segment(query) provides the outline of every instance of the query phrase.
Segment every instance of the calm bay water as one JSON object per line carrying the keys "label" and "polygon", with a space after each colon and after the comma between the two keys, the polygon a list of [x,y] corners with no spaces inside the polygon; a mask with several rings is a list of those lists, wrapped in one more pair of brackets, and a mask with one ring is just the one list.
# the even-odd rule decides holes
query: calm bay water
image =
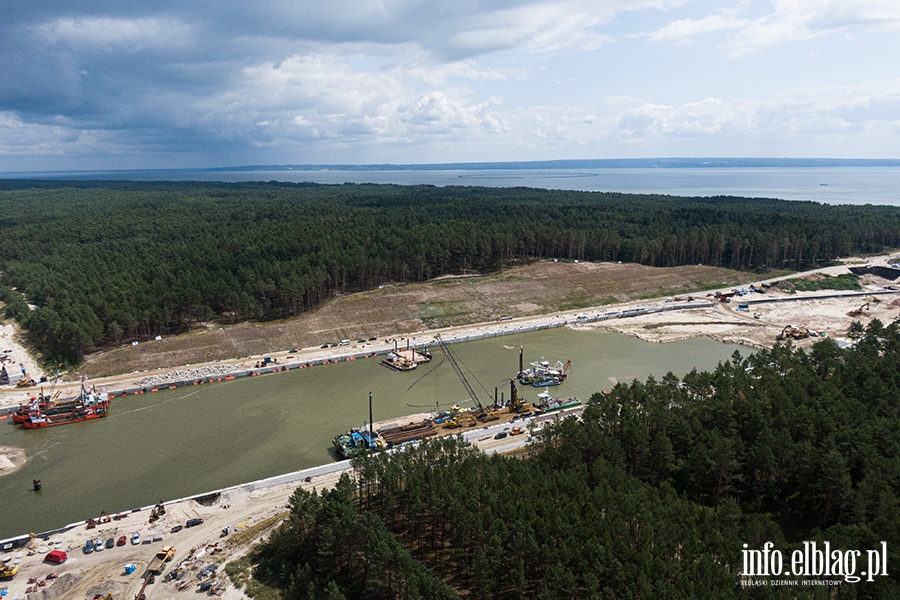
{"label": "calm bay water", "polygon": [[[439,350],[432,363],[407,374],[390,371],[379,364],[379,359],[359,360],[207,385],[115,399],[108,419],[29,432],[5,422],[0,425],[0,446],[25,447],[29,462],[16,473],[0,478],[4,517],[0,522],[0,539],[25,533],[45,531],[107,511],[113,513],[331,462],[331,437],[368,419],[368,392],[373,392],[376,421],[460,403],[467,395],[450,365],[443,363]],[[470,371],[469,380],[484,401],[496,386],[508,398],[508,378],[518,370],[518,347],[524,345],[526,363],[544,358],[552,362],[573,360],[566,384],[550,390],[553,395],[587,397],[613,385],[610,378],[624,382],[672,372],[680,376],[694,368],[709,370],[741,348],[700,338],[671,344],[651,344],[617,334],[575,331],[561,328],[455,344],[450,349]],[[519,385],[520,395],[534,401],[539,390]],[[32,491],[32,479],[42,479],[45,488],[38,494]]]}
{"label": "calm bay water", "polygon": [[[42,173],[39,177],[50,179],[168,181],[222,181],[226,182],[259,181],[310,182],[334,184],[347,183],[373,183],[410,185],[511,187],[515,186],[586,191],[602,191],[690,196],[712,196],[723,195],[801,200],[832,204],[873,204],[900,205],[900,167],[840,167],[605,168],[585,169],[435,170],[390,170],[378,171],[324,170],[312,171],[290,170],[265,171],[257,170],[203,171],[179,170],[94,172],[84,173]],[[37,176],[23,174],[27,179]]]}

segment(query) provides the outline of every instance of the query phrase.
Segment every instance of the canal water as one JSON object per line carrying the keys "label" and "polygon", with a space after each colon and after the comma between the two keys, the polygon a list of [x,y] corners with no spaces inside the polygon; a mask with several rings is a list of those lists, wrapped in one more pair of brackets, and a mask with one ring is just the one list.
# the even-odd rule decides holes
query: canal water
{"label": "canal water", "polygon": [[[218,383],[113,399],[109,418],[66,426],[27,431],[6,421],[0,424],[0,446],[18,446],[26,449],[27,463],[15,473],[0,478],[0,497],[3,509],[0,521],[0,540],[25,533],[46,531],[105,512],[110,514],[334,461],[331,438],[368,419],[368,393],[373,392],[375,421],[461,404],[468,396],[449,362],[435,346],[433,361],[409,372],[393,372],[380,364],[381,358],[362,359]],[[749,350],[703,338],[667,344],[652,344],[617,334],[559,328],[453,344],[451,349],[483,403],[493,398],[495,386],[508,399],[510,378],[518,371],[519,346],[524,346],[525,364],[539,359],[572,361],[567,382],[550,390],[554,396],[575,396],[584,400],[614,383],[673,373],[680,376],[694,368],[710,370],[737,350],[746,355]],[[519,394],[532,402],[540,390],[519,385]],[[41,492],[32,491],[32,479],[43,481]]]}

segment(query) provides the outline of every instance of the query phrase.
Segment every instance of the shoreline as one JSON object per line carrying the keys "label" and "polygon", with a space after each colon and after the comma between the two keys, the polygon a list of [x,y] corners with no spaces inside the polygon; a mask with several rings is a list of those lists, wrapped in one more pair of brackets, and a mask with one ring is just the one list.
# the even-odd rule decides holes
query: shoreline
{"label": "shoreline", "polygon": [[[416,347],[434,345],[434,335],[439,334],[449,344],[562,327],[570,327],[577,330],[606,330],[637,338],[649,343],[666,343],[704,337],[725,343],[734,343],[754,349],[772,346],[785,318],[781,313],[797,313],[786,323],[800,323],[805,310],[794,311],[784,306],[805,303],[821,306],[831,305],[835,308],[825,318],[830,324],[817,328],[833,336],[841,330],[835,326],[843,310],[860,299],[878,294],[888,299],[900,294],[900,290],[879,288],[875,290],[841,292],[825,291],[740,299],[738,308],[705,297],[679,302],[669,300],[639,301],[608,307],[595,307],[546,315],[517,318],[409,333],[380,341],[325,348],[311,348],[272,352],[244,358],[101,378],[90,381],[98,390],[108,393],[111,398],[150,393],[179,387],[217,383],[236,379],[386,355],[394,350],[393,341],[406,341]],[[22,390],[0,389],[0,421],[34,396],[35,387]],[[672,323],[670,316],[682,311],[691,311],[701,316],[690,322]],[[762,339],[741,334],[749,326],[773,329]],[[74,395],[81,383],[71,382],[56,386],[59,390]],[[884,316],[900,316],[900,300],[883,303],[892,311]],[[779,314],[776,323],[773,318],[762,319],[757,315]],[[246,361],[256,361],[255,366],[247,367]],[[732,321],[721,321],[725,314]]]}
{"label": "shoreline", "polygon": [[[449,344],[568,326],[576,330],[604,330],[631,336],[650,343],[666,343],[705,337],[724,343],[733,343],[754,349],[772,347],[784,319],[783,312],[798,313],[784,306],[808,303],[817,307],[832,306],[827,316],[828,326],[819,326],[823,337],[841,332],[834,327],[845,309],[862,298],[873,297],[876,293],[888,299],[900,295],[900,289],[880,289],[846,292],[824,291],[741,299],[738,308],[705,298],[674,302],[669,299],[617,305],[617,309],[597,307],[534,317],[524,317],[410,333],[401,337],[415,347],[434,345],[434,335],[439,334]],[[401,341],[399,336],[378,342],[355,343],[349,346],[278,351],[238,360],[200,364],[93,380],[92,384],[112,398],[149,393],[186,386],[212,384],[236,379],[386,355],[394,350],[394,341]],[[35,396],[34,388],[25,388],[23,397],[17,399],[13,390],[0,390],[0,421],[4,420],[22,404]],[[885,314],[884,323],[891,317],[900,318],[900,299],[884,303],[890,312]],[[690,310],[700,317],[690,322],[672,322],[671,315]],[[770,328],[769,334],[763,337],[742,335],[749,328]],[[57,387],[60,391],[76,393],[80,383],[71,382]],[[759,316],[767,313],[771,315],[779,314],[777,323]],[[800,322],[801,316],[794,313],[794,318],[785,322]],[[248,368],[244,363],[256,360],[255,366]],[[732,320],[723,321],[723,314]]]}
{"label": "shoreline", "polygon": [[[332,488],[344,473],[353,468],[350,460],[342,460],[148,506],[139,507],[126,512],[78,521],[50,531],[20,535],[0,541],[0,555],[19,564],[21,571],[14,579],[3,584],[12,599],[19,598],[44,586],[51,597],[60,599],[92,597],[113,593],[114,597],[135,597],[142,585],[150,560],[163,544],[176,546],[176,553],[169,571],[179,566],[189,574],[184,580],[191,583],[181,589],[175,582],[156,581],[154,597],[186,600],[196,598],[200,581],[193,574],[215,557],[220,565],[241,556],[279,524],[289,512],[291,496],[298,487],[312,492]],[[494,434],[509,423],[493,423],[455,433],[487,453],[517,452],[531,441],[525,435],[498,440]],[[102,552],[83,553],[84,538],[114,539],[118,536],[131,537],[132,532],[139,532],[141,543],[117,545]],[[235,588],[219,568],[215,576],[222,584],[222,600],[235,600],[246,598],[242,590]],[[578,414],[583,406],[531,417],[533,425]],[[47,563],[43,557],[52,549],[66,551],[70,557],[62,564]],[[136,564],[134,573],[122,572],[124,563]],[[201,519],[199,526],[187,528],[186,519]],[[161,503],[165,510],[157,519],[152,518]],[[379,428],[400,418],[378,422]]]}
{"label": "shoreline", "polygon": [[[341,347],[330,349],[320,356],[312,357],[316,349],[308,349],[295,352],[276,352],[260,355],[259,359],[272,358],[273,362],[251,368],[241,368],[234,365],[232,361],[220,361],[211,365],[186,366],[178,369],[162,370],[158,380],[140,385],[135,385],[152,376],[121,383],[127,386],[109,390],[104,380],[121,379],[117,377],[92,380],[96,388],[109,394],[111,398],[148,393],[192,385],[201,385],[233,380],[242,377],[261,375],[386,355],[393,351],[393,345],[383,343],[370,350],[342,351]],[[423,331],[413,336],[408,334],[407,339],[418,342],[413,346],[434,345],[433,337],[440,333],[446,343],[450,344],[567,326],[595,323],[665,312],[711,308],[716,305],[711,301],[703,300],[689,303],[655,306],[645,301],[618,311],[604,309],[599,307],[563,313],[553,316],[527,317],[466,326]],[[14,412],[25,399],[11,401],[6,393],[0,392],[0,416]],[[179,379],[168,379],[165,374],[174,373],[195,374]],[[425,343],[417,338],[426,333],[431,339]],[[66,390],[80,384],[70,384],[59,387]],[[33,393],[33,388],[28,388],[29,398]],[[309,353],[307,358],[301,358],[304,353]],[[359,348],[355,344],[350,348]]]}
{"label": "shoreline", "polygon": [[13,473],[20,469],[27,461],[25,450],[22,448],[11,446],[0,446],[0,477]]}
{"label": "shoreline", "polygon": [[[624,322],[643,318],[642,309],[653,308],[658,312],[671,307],[663,297],[622,301],[612,304],[512,317],[505,317],[432,329],[402,320],[393,323],[394,328],[407,333],[384,333],[378,340],[362,339],[344,345],[307,343],[306,347],[239,355],[235,358],[222,358],[169,364],[90,379],[97,389],[118,395],[149,392],[174,386],[218,382],[237,375],[248,376],[263,374],[289,368],[299,368],[385,354],[392,350],[392,344],[421,346],[433,343],[433,335],[440,332],[448,343],[553,327],[582,325],[578,317],[618,312],[622,319],[604,324],[603,328],[647,341],[664,342],[705,336],[718,341],[733,342],[753,348],[771,347],[775,336],[786,323],[839,334],[848,328],[847,309],[835,310],[815,323],[810,323],[804,310],[781,310],[790,300],[813,299],[826,292],[786,294],[773,290],[761,298],[753,294],[736,298],[732,305],[749,301],[757,317],[769,317],[758,321],[778,330],[751,339],[733,329],[729,332],[697,322],[696,327],[680,330],[676,337],[665,331],[636,331]],[[47,387],[51,396],[58,391],[64,397],[72,397],[78,394],[79,380],[55,382],[51,381],[27,388],[0,385],[0,418],[14,406],[27,402]],[[846,259],[839,265],[758,280],[756,285],[825,274],[833,276],[848,273],[853,265],[890,265],[891,254],[864,259]],[[27,367],[35,362],[15,339],[19,335],[13,323],[1,323],[0,341],[10,346],[4,354]],[[860,280],[864,291],[855,295],[891,293],[884,288],[893,281],[867,275]],[[723,308],[731,317],[742,316],[710,298],[713,293],[697,292],[696,301],[712,302],[715,306],[705,308],[721,315]],[[886,314],[874,306],[861,320],[877,316],[884,322],[890,322],[893,312]],[[593,269],[580,275],[596,279],[609,265],[598,262]],[[846,302],[846,297],[831,292],[834,304]],[[725,293],[750,283],[719,289]],[[269,358],[273,363],[258,364]],[[655,285],[648,282],[644,287]]]}

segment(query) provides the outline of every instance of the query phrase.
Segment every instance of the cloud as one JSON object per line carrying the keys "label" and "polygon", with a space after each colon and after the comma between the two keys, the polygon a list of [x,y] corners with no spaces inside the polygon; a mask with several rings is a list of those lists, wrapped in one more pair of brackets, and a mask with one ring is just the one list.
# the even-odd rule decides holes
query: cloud
{"label": "cloud", "polygon": [[50,45],[65,45],[75,48],[99,48],[124,52],[132,52],[152,48],[163,48],[170,49],[174,46],[184,47],[188,42],[194,29],[189,25],[174,19],[144,17],[146,18],[128,19],[102,16],[100,17],[60,18],[40,25],[35,28],[36,34],[41,40]]}
{"label": "cloud", "polygon": [[[0,110],[16,111],[21,117],[40,122],[62,114],[90,125],[125,127],[127,122],[160,119],[159,126],[165,126],[167,111],[177,115],[226,112],[228,107],[210,108],[209,103],[241,88],[248,71],[268,62],[277,65],[294,57],[327,55],[356,62],[357,71],[388,69],[400,64],[406,77],[438,88],[463,80],[479,83],[527,78],[529,71],[521,66],[500,69],[478,62],[484,54],[509,50],[544,53],[573,48],[596,47],[609,38],[593,29],[626,10],[644,7],[666,7],[679,0],[464,0],[456,5],[422,0],[346,0],[338,7],[328,3],[264,0],[251,4],[230,0],[185,3],[172,0],[126,4],[101,0],[85,5],[57,0],[46,0],[40,3],[16,3],[4,8],[4,19],[0,26],[0,72],[14,75],[0,78]],[[164,101],[178,102],[176,107],[162,107]],[[237,101],[251,111],[249,103]]]}
{"label": "cloud", "polygon": [[36,124],[23,121],[12,112],[0,112],[0,137],[3,141],[0,145],[0,156],[14,156],[18,155],[29,156],[58,156],[71,153],[76,154],[99,151],[106,152],[114,149],[100,138],[95,132],[73,127],[63,119],[59,119],[57,123],[49,124]]}
{"label": "cloud", "polygon": [[713,97],[678,105],[646,103],[623,112],[617,126],[616,135],[623,140],[649,140],[665,138],[716,138],[742,140],[749,138],[787,139],[798,136],[811,136],[825,139],[832,135],[861,134],[880,129],[884,132],[896,131],[900,124],[900,81],[876,82],[853,86],[829,86],[796,90],[771,98],[756,100],[745,99],[726,102]]}
{"label": "cloud", "polygon": [[[833,57],[835,35],[896,28],[900,15],[893,1],[741,0],[702,13],[685,0],[462,0],[453,4],[413,0],[344,0],[339,5],[291,0],[259,0],[252,4],[233,0],[137,3],[45,1],[7,3],[0,26],[0,171],[15,157],[82,158],[98,167],[130,161],[148,166],[277,162],[463,160],[601,155],[624,145],[679,140],[713,140],[788,132],[867,131],[893,127],[896,96],[883,81],[855,94],[828,89],[818,97],[774,89],[770,70],[741,74],[742,88],[713,70],[700,43],[672,54],[665,44],[687,44],[709,37],[732,57],[816,36],[824,56]],[[829,81],[855,80],[856,73],[828,71]]]}
{"label": "cloud", "polygon": [[480,74],[456,63],[426,71],[419,65],[406,66],[400,65],[375,71],[354,69],[350,62],[328,55],[292,56],[278,64],[268,63],[244,69],[245,78],[239,90],[213,101],[211,105],[232,107],[240,115],[245,107],[254,112],[274,115],[276,121],[291,123],[298,128],[282,134],[323,138],[372,135],[393,138],[439,135],[502,128],[499,121],[489,115],[490,109],[501,101],[495,97],[480,102],[473,101],[471,90],[463,86],[444,86],[440,89],[433,89],[433,81],[443,82],[461,75],[478,78]]}
{"label": "cloud", "polygon": [[732,9],[720,9],[715,13],[696,19],[689,18],[673,21],[647,35],[648,41],[688,43],[696,36],[718,32],[734,32],[720,47],[732,59],[773,46],[831,34],[900,29],[900,4],[894,0],[771,0],[771,11],[754,19],[738,16],[748,9],[748,3],[742,2]]}
{"label": "cloud", "polygon": [[648,39],[652,41],[684,43],[690,42],[693,36],[731,29],[739,29],[747,27],[752,21],[719,14],[704,17],[698,20],[686,19],[671,22],[650,35]]}

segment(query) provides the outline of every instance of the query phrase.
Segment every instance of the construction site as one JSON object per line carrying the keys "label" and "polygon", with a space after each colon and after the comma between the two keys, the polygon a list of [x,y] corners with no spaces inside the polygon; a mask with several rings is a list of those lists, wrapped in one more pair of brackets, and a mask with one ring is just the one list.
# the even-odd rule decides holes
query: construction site
{"label": "construction site", "polygon": [[[221,564],[238,556],[276,524],[285,511],[296,482],[262,490],[241,486],[203,502],[192,499],[125,513],[103,514],[82,526],[32,539],[26,546],[8,552],[2,564],[8,579],[0,582],[9,591],[7,598],[38,598],[42,600],[108,598],[123,600],[196,598],[198,593],[213,594],[231,600],[243,595],[226,581]],[[705,293],[635,302],[628,306],[627,318],[601,319],[609,308],[573,311],[567,327],[613,330],[655,343],[703,336],[753,347],[770,347],[781,340],[805,347],[824,337],[851,344],[847,334],[854,321],[865,325],[875,319],[887,324],[900,317],[900,293],[895,282],[900,271],[889,266],[878,270],[858,267],[860,290],[852,292],[815,291],[790,292],[772,282],[748,284],[743,295],[740,287],[725,289],[706,298]],[[527,413],[538,413],[538,406],[520,401],[515,381],[511,381],[507,401],[478,392],[469,384],[464,371],[458,366],[457,376],[476,407],[473,411],[457,411],[432,419],[430,413],[409,416],[369,427],[394,446],[434,435],[450,434],[491,424],[510,422],[510,436],[523,431],[516,423]],[[141,542],[89,554],[82,553],[86,536],[108,538],[140,532]],[[662,311],[657,308],[704,299],[706,305],[686,311]],[[338,474],[299,483],[306,488],[332,486]],[[57,565],[44,560],[55,549],[78,557]],[[159,558],[164,546],[179,547],[168,560]],[[200,526],[184,528],[186,521],[202,518]],[[849,271],[846,266],[829,268],[832,275]],[[509,321],[479,326],[502,329]],[[815,280],[817,273],[791,277]],[[126,574],[124,565],[134,565],[135,571]],[[627,308],[616,307],[623,315]]]}

